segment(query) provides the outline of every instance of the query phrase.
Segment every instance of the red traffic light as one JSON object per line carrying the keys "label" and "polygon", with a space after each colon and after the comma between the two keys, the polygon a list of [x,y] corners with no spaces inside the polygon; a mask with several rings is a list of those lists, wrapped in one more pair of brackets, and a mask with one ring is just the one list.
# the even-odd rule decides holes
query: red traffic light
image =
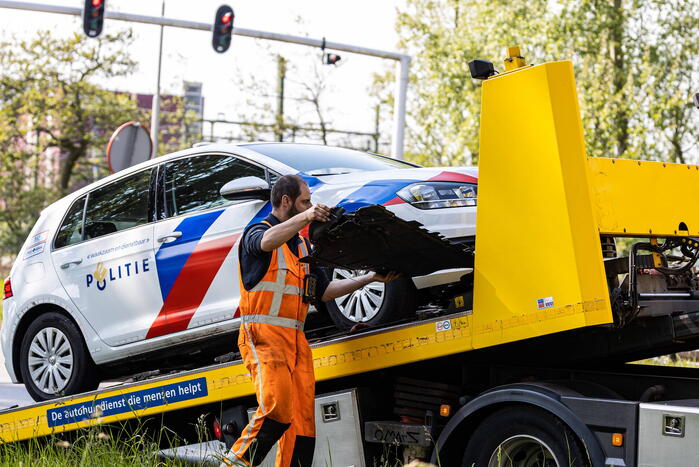
{"label": "red traffic light", "polygon": [[104,0],[84,0],[84,4],[82,17],[83,21],[83,30],[88,37],[96,37],[100,35],[103,27],[106,1]]}
{"label": "red traffic light", "polygon": [[341,56],[337,54],[329,53],[327,53],[323,55],[323,64],[330,65],[335,65],[341,60]]}
{"label": "red traffic light", "polygon": [[215,51],[219,53],[225,52],[230,46],[233,30],[233,22],[235,18],[233,9],[227,5],[221,5],[217,10],[212,29],[212,45]]}

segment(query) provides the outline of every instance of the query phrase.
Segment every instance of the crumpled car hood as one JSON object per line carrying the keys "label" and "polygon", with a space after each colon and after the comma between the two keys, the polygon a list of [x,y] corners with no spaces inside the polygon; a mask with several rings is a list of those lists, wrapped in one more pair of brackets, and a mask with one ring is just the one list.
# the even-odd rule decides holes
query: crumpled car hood
{"label": "crumpled car hood", "polygon": [[314,244],[313,252],[300,260],[310,264],[352,270],[368,270],[380,272],[396,271],[411,277],[425,275],[444,269],[473,267],[474,259],[473,251],[469,246],[453,243],[438,234],[427,231],[419,222],[403,220],[382,206],[373,205],[361,208],[351,213],[338,213],[327,223],[315,222],[311,224],[310,233],[311,240]]}

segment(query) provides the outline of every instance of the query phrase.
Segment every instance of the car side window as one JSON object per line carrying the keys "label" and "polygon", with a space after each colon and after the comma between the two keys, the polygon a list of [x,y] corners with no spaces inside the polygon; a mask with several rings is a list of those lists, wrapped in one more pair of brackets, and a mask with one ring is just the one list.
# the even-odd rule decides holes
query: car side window
{"label": "car side window", "polygon": [[220,189],[227,183],[235,179],[248,176],[254,176],[265,180],[265,169],[248,163],[231,156],[221,155],[203,155],[181,159],[165,164],[164,196],[167,216],[176,216],[202,210],[226,205],[232,202],[220,196]]}
{"label": "car side window", "polygon": [[95,238],[115,232],[148,223],[150,178],[152,168],[118,180],[95,190],[89,194],[85,219],[85,239]]}
{"label": "car side window", "polygon": [[82,229],[83,215],[86,196],[83,196],[72,203],[61,225],[58,230],[58,233],[55,239],[54,246],[56,249],[78,243],[82,240]]}

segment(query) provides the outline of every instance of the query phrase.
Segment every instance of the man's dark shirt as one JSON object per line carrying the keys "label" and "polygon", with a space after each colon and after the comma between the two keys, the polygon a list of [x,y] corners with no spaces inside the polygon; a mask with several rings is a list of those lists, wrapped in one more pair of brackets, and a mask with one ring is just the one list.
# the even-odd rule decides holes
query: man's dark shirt
{"label": "man's dark shirt", "polygon": [[[280,224],[280,222],[274,215],[270,214],[264,219],[272,225],[268,225],[261,222],[249,226],[245,231],[239,247],[239,259],[241,267],[242,281],[246,290],[249,290],[256,285],[263,277],[267,271],[271,260],[272,252],[266,252],[262,250],[261,243],[264,232],[273,226]],[[317,277],[316,296],[319,302],[329,283],[327,276],[323,268],[317,267],[311,267],[311,273]],[[291,252],[299,257],[299,244],[302,238],[297,232],[292,238],[287,241],[287,245]],[[304,239],[308,250],[310,253],[309,242]]]}

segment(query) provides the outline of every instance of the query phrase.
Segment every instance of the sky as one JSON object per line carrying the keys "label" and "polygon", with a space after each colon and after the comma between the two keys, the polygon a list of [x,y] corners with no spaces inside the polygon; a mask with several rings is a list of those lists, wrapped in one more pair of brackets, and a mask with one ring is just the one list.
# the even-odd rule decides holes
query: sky
{"label": "sky", "polygon": [[[295,114],[301,123],[312,122],[316,118],[310,106],[299,104],[303,81],[309,81],[315,67],[326,80],[328,88],[323,97],[329,119],[335,128],[357,131],[372,131],[374,127],[374,102],[368,94],[373,73],[380,73],[395,66],[393,61],[341,52],[342,59],[337,67],[320,65],[320,50],[312,48],[238,36],[234,36],[229,50],[221,55],[212,50],[210,32],[170,28],[165,28],[164,37],[161,88],[163,93],[181,94],[183,80],[202,82],[205,101],[205,118],[220,118],[236,120],[252,116],[253,111],[248,103],[272,105],[276,86],[276,61],[273,55],[280,53],[289,60],[286,108],[289,114]],[[396,8],[405,0],[355,0],[350,2],[337,0],[245,0],[239,1],[229,0],[228,4],[235,10],[235,27],[303,36],[397,52],[397,36],[395,29]],[[159,26],[138,24],[106,19],[104,32],[131,27],[137,38],[128,53],[140,64],[135,74],[123,79],[115,79],[106,86],[112,89],[142,93],[154,93],[156,80]],[[82,31],[80,17],[5,9],[0,9],[0,35],[7,40],[11,35],[28,39],[40,28],[49,28],[60,36]],[[165,0],[166,17],[211,23],[221,0]],[[143,15],[160,16],[161,0],[107,0],[107,9]],[[79,0],[37,0],[36,3],[81,7],[83,2]],[[249,83],[258,83],[258,89],[252,89]]]}

